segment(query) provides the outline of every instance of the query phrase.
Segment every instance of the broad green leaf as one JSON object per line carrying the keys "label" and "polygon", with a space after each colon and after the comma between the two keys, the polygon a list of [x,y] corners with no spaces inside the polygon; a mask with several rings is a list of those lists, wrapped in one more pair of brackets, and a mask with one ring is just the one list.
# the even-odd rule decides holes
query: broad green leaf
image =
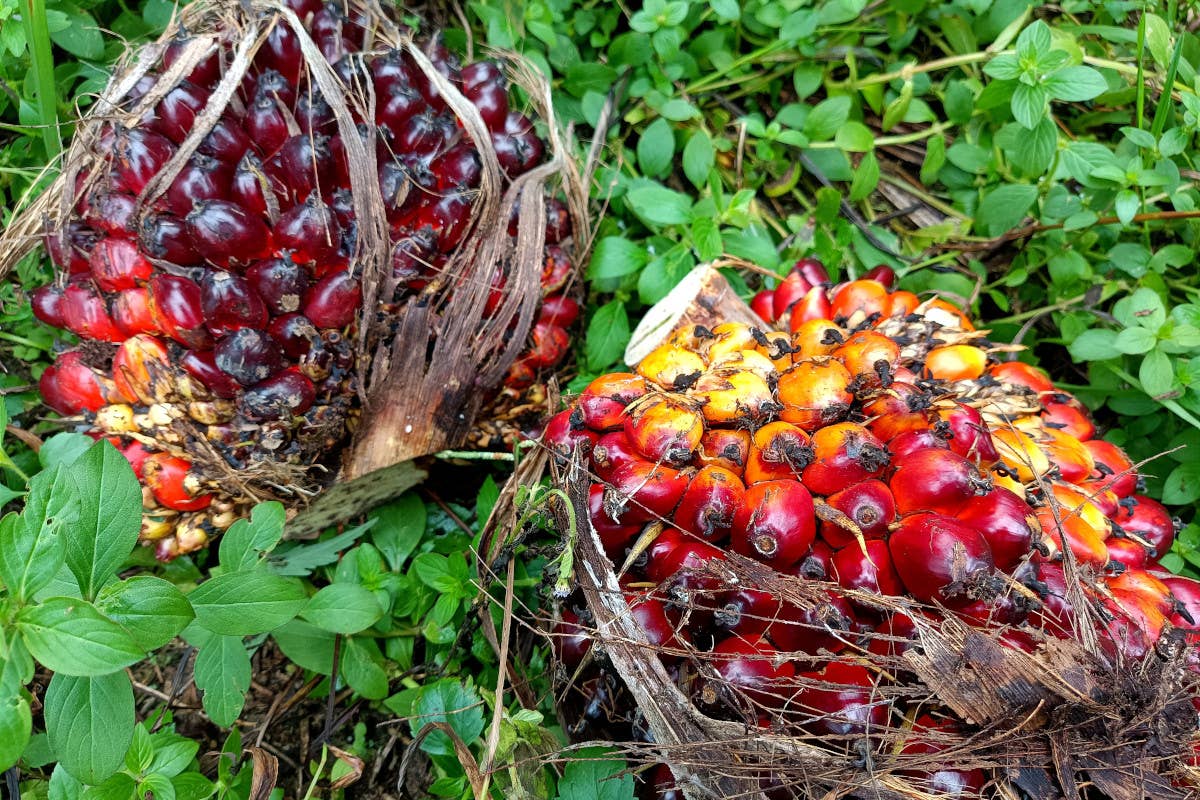
{"label": "broad green leaf", "polygon": [[38,453],[39,462],[45,470],[57,466],[71,466],[89,450],[96,445],[96,441],[83,434],[71,432],[64,432],[53,435],[47,439]]}
{"label": "broad green leaf", "polygon": [[686,224],[692,219],[692,199],[687,195],[660,185],[643,185],[629,191],[626,197],[626,201],[632,211],[649,226],[658,227]]}
{"label": "broad green leaf", "polygon": [[66,771],[61,764],[56,764],[50,778],[48,788],[48,800],[80,800],[84,789],[83,784]]}
{"label": "broad green leaf", "polygon": [[341,652],[340,674],[349,686],[360,695],[370,700],[381,700],[388,695],[387,675],[379,664],[380,658],[374,640],[351,637],[344,640]]}
{"label": "broad green leaf", "polygon": [[364,630],[372,625],[382,616],[384,611],[373,593],[362,586],[346,583],[334,583],[323,588],[312,597],[301,613],[301,617],[324,629],[335,633],[352,634]]}
{"label": "broad green leaf", "polygon": [[692,119],[701,116],[701,112],[691,103],[681,98],[672,98],[657,108],[660,115],[671,121],[680,122]]}
{"label": "broad green leaf", "polygon": [[623,237],[610,236],[601,239],[597,242],[588,266],[588,278],[592,280],[619,278],[637,271],[647,263],[648,255],[644,248]]}
{"label": "broad green leaf", "polygon": [[585,341],[584,351],[588,369],[594,373],[598,373],[621,360],[631,335],[627,314],[624,304],[615,299],[598,308],[589,323]]}
{"label": "broad green leaf", "polygon": [[51,40],[58,46],[77,58],[91,60],[99,59],[104,53],[104,40],[97,23],[90,13],[66,3],[59,3],[59,9],[67,14],[68,25],[60,30],[51,32]]}
{"label": "broad green leaf", "polygon": [[1014,80],[1020,75],[1021,71],[1018,58],[1014,53],[1002,53],[995,56],[984,65],[983,70],[987,75],[999,80]]}
{"label": "broad green leaf", "polygon": [[836,131],[835,144],[842,149],[853,152],[866,152],[874,149],[874,134],[862,123],[855,121],[850,121]]}
{"label": "broad green leaf", "polygon": [[303,620],[296,619],[275,630],[271,634],[286,657],[303,668],[318,673],[328,675],[332,670],[335,635]]}
{"label": "broad green leaf", "polygon": [[853,102],[847,94],[824,99],[812,109],[805,121],[804,132],[813,141],[825,141],[833,139],[838,130],[848,121]]}
{"label": "broad green leaf", "polygon": [[198,772],[189,771],[176,776],[171,779],[172,786],[176,794],[176,800],[206,800],[217,793],[217,785]]}
{"label": "broad green leaf", "polygon": [[634,796],[632,775],[626,772],[626,763],[615,756],[613,751],[603,748],[587,748],[575,752],[564,768],[563,775],[558,784],[557,800],[629,800]]}
{"label": "broad green leaf", "polygon": [[1036,59],[1051,49],[1053,42],[1049,26],[1041,20],[1036,20],[1019,33],[1016,43],[1016,49],[1018,57],[1023,59],[1027,58]]}
{"label": "broad green leaf", "polygon": [[711,138],[706,130],[699,129],[692,134],[684,148],[682,159],[682,166],[685,175],[698,190],[706,185],[709,174],[715,163],[715,155]]}
{"label": "broad green leaf", "polygon": [[1114,346],[1123,354],[1138,354],[1145,353],[1154,348],[1157,340],[1154,332],[1141,327],[1130,327],[1118,332],[1114,340]]}
{"label": "broad green leaf", "polygon": [[1073,358],[1079,361],[1100,361],[1110,359],[1121,355],[1121,351],[1116,346],[1116,332],[1105,329],[1090,329],[1079,335],[1069,346],[1069,350]]}
{"label": "broad green leaf", "polygon": [[1141,204],[1139,196],[1135,191],[1128,189],[1122,189],[1117,195],[1114,204],[1116,215],[1121,222],[1127,225],[1132,222],[1137,213],[1139,212]]}
{"label": "broad green leaf", "polygon": [[1171,48],[1171,35],[1170,28],[1165,20],[1160,16],[1146,11],[1143,16],[1145,21],[1145,40],[1146,46],[1157,65],[1164,70],[1168,67]]}
{"label": "broad green leaf", "polygon": [[1053,72],[1043,82],[1044,89],[1055,99],[1070,102],[1078,102],[1090,100],[1107,91],[1107,83],[1099,71],[1087,66],[1070,66]]}
{"label": "broad green leaf", "polygon": [[132,739],[135,719],[133,692],[129,677],[123,672],[115,672],[106,676],[74,677],[59,673],[53,676],[46,691],[44,709],[47,732],[51,746],[61,766],[76,779],[87,784],[99,784],[119,769]]}
{"label": "broad green leaf", "polygon": [[31,480],[25,508],[20,516],[9,514],[0,521],[0,579],[17,599],[28,599],[52,580],[64,560],[66,550],[64,538],[72,538],[68,526],[74,526],[78,518],[78,495],[69,471],[60,466],[38,472]]}
{"label": "broad green leaf", "polygon": [[637,160],[643,174],[650,177],[661,177],[669,171],[673,161],[675,149],[674,135],[670,121],[660,117],[644,129],[639,138],[637,146]]}
{"label": "broad green leaf", "polygon": [[188,600],[175,585],[163,579],[148,575],[137,575],[127,579],[111,583],[102,590],[96,602],[98,608],[112,620],[125,628],[133,637],[139,647],[146,651],[156,650],[169,642],[193,620],[195,615]]}
{"label": "broad green leaf", "polygon": [[87,787],[83,792],[82,800],[136,800],[147,796],[143,794],[139,794],[136,783],[132,777],[123,772],[111,776],[99,785]]}
{"label": "broad green leaf", "polygon": [[89,602],[74,598],[56,597],[22,609],[17,619],[17,626],[32,656],[45,667],[57,673],[74,676],[94,676],[112,673],[141,659],[146,654],[128,631],[102,614]]}
{"label": "broad green leaf", "polygon": [[166,776],[154,774],[148,774],[137,784],[137,797],[152,797],[156,800],[176,800],[174,785]]}
{"label": "broad green leaf", "polygon": [[1014,118],[1023,126],[1028,129],[1034,129],[1045,116],[1047,110],[1048,94],[1047,90],[1041,86],[1031,86],[1021,83],[1016,86],[1011,102],[1011,107]]}
{"label": "broad green leaf", "polygon": [[301,583],[297,580],[258,571],[224,573],[205,582],[188,595],[196,616],[196,623],[215,633],[234,636],[242,636],[268,632],[292,619],[308,601]]}
{"label": "broad green leaf", "polygon": [[206,712],[215,724],[224,727],[232,726],[244,706],[245,694],[250,687],[251,677],[250,658],[240,636],[214,635],[201,633],[195,637],[198,648],[194,665],[195,684],[203,693],[202,701]]}
{"label": "broad green leaf", "polygon": [[434,553],[424,553],[414,558],[413,570],[421,582],[441,593],[455,593],[462,594],[468,590],[469,572],[462,554],[457,553],[446,556]]}
{"label": "broad green leaf", "polygon": [[1153,349],[1144,356],[1139,369],[1139,379],[1145,392],[1151,396],[1157,398],[1170,393],[1175,385],[1175,376],[1174,365],[1170,357],[1159,349]]}
{"label": "broad green leaf", "polygon": [[252,510],[250,519],[238,519],[222,536],[219,547],[219,560],[223,569],[230,571],[248,570],[260,562],[264,553],[270,552],[282,538],[286,517],[285,511],[281,503],[272,501],[256,505]]}
{"label": "broad green leaf", "polygon": [[154,756],[154,749],[149,733],[143,724],[136,724],[134,728],[132,740],[124,758],[124,762],[127,770],[135,774],[141,774],[148,770]]}
{"label": "broad green leaf", "polygon": [[[410,721],[411,730],[414,735],[430,722],[443,722],[448,724],[466,744],[470,744],[480,736],[485,726],[482,700],[475,690],[454,679],[444,679],[423,686],[418,692],[413,704],[413,717]],[[431,755],[453,755],[454,751],[450,738],[440,731],[434,731],[423,740],[420,746],[422,750]]]}
{"label": "broad green leaf", "polygon": [[150,736],[154,752],[148,771],[172,778],[182,773],[197,755],[200,743],[187,737],[167,731],[161,731]]}
{"label": "broad green leaf", "polygon": [[1037,198],[1038,191],[1036,186],[1025,184],[1006,184],[991,190],[983,198],[975,215],[975,225],[984,235],[998,236],[1019,225]]}
{"label": "broad green leaf", "polygon": [[1165,480],[1161,498],[1162,502],[1173,505],[1187,505],[1196,502],[1200,497],[1200,462],[1190,461],[1176,466]]}
{"label": "broad green leaf", "polygon": [[848,199],[853,202],[864,199],[877,187],[880,176],[880,168],[875,152],[871,151],[864,154],[860,161],[850,188]]}
{"label": "broad green leaf", "polygon": [[6,695],[0,694],[0,771],[6,770],[13,766],[20,758],[28,743],[32,732],[32,714],[28,701],[16,691]]}
{"label": "broad green leaf", "polygon": [[368,516],[377,520],[370,533],[370,540],[387,560],[390,568],[395,571],[399,570],[420,542],[425,532],[427,515],[424,503],[415,492],[408,492],[396,500],[373,510]]}
{"label": "broad green leaf", "polygon": [[141,488],[127,459],[106,440],[100,440],[70,468],[78,492],[79,520],[65,539],[67,564],[78,581],[85,598],[93,599],[107,580],[119,569],[136,545],[142,518]]}

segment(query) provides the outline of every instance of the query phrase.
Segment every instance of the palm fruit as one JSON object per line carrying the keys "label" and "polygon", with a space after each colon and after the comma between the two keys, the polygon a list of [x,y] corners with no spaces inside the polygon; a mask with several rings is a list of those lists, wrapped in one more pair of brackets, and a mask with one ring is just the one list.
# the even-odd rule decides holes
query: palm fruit
{"label": "palm fruit", "polygon": [[[896,661],[914,627],[869,597],[907,598],[997,637],[1003,647],[1030,651],[1046,638],[1073,639],[1082,625],[1093,625],[1099,653],[1114,666],[1147,657],[1171,627],[1182,628],[1197,649],[1200,618],[1193,615],[1200,582],[1163,574],[1156,562],[1169,551],[1177,524],[1159,503],[1137,493],[1137,469],[1119,446],[1100,439],[1080,403],[1031,366],[997,359],[998,352],[956,307],[937,299],[914,304],[907,293],[891,290],[891,270],[832,286],[819,263],[807,259],[775,290],[758,293],[752,307],[791,334],[786,354],[773,333],[744,322],[682,326],[635,365],[636,372],[599,376],[549,424],[544,441],[560,459],[583,446],[591,480],[590,518],[623,582],[663,599],[676,636],[691,642],[695,675],[677,677],[707,714],[741,713],[778,733],[824,735],[827,743],[868,739],[935,709],[921,688],[910,705],[902,688],[905,674]],[[834,611],[818,599],[803,608],[745,581],[724,583],[717,565],[734,552],[783,573],[815,581],[842,606]],[[979,769],[913,769],[907,773],[938,785],[966,787],[954,797],[978,797]],[[869,669],[834,654],[844,650],[893,658]],[[922,715],[921,729],[962,725],[942,708],[939,724]],[[894,752],[936,752],[914,739]],[[1085,617],[1070,603],[1085,602],[1097,612]],[[1066,581],[1077,579],[1080,593],[1067,592]]]}
{"label": "palm fruit", "polygon": [[[299,484],[303,496],[337,469],[339,449],[359,421],[367,367],[360,355],[362,330],[383,331],[382,341],[366,342],[368,353],[388,342],[388,319],[420,294],[435,302],[461,266],[460,245],[478,216],[474,203],[483,175],[482,157],[470,131],[426,73],[436,69],[479,113],[504,182],[511,182],[541,162],[546,147],[528,117],[511,105],[507,75],[497,62],[463,63],[436,37],[409,49],[400,30],[382,39],[346,16],[340,4],[287,0],[340,83],[355,128],[339,123],[313,78],[295,30],[279,19],[255,18],[273,24],[229,104],[193,151],[183,144],[221,86],[237,45],[232,32],[215,35],[217,46],[180,82],[129,124],[91,119],[99,157],[71,180],[70,214],[45,231],[45,244],[60,273],[55,283],[32,292],[34,316],[79,338],[81,344],[61,352],[39,381],[45,403],[84,432],[113,436],[124,452],[150,453],[144,471],[148,541],[164,559],[198,548],[258,498],[271,497],[275,486]],[[504,378],[504,390],[518,397],[566,356],[579,306],[570,296],[572,222],[563,201],[546,198],[539,304],[528,341]],[[363,252],[362,183],[355,187],[347,137],[354,129],[375,154],[391,266],[375,294],[367,291]],[[482,318],[490,321],[503,307],[514,256],[498,260]],[[140,87],[203,44],[180,29]],[[371,83],[374,120],[363,116],[365,83]],[[521,225],[515,208],[507,232],[514,248]],[[141,87],[123,100],[126,112],[141,99]],[[172,520],[182,537],[164,529]],[[221,504],[221,514],[200,513]],[[369,294],[378,307],[363,308]]]}

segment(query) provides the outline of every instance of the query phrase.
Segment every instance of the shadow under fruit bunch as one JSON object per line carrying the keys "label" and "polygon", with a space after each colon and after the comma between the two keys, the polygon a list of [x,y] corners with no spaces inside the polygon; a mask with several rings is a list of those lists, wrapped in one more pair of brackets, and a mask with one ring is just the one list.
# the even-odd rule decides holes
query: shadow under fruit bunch
{"label": "shadow under fruit bunch", "polygon": [[[397,336],[395,319],[407,303],[443,304],[467,280],[491,280],[491,293],[475,314],[485,322],[500,319],[499,340],[521,325],[556,343],[511,362],[509,382],[520,388],[562,358],[579,306],[563,293],[574,270],[563,246],[572,234],[566,206],[552,197],[544,201],[544,256],[534,255],[537,300],[521,321],[507,284],[514,270],[519,200],[492,231],[479,231],[485,210],[546,162],[547,145],[514,101],[506,71],[495,61],[464,63],[435,37],[414,44],[410,31],[356,5],[290,0],[276,7],[188,9],[183,20],[201,19],[204,37],[183,30],[143,50],[135,65],[118,73],[95,114],[84,120],[75,148],[91,154],[67,163],[62,204],[44,239],[59,276],[30,295],[39,320],[78,335],[81,344],[61,353],[39,380],[44,402],[94,437],[108,437],[127,457],[145,486],[143,540],[154,542],[161,560],[198,549],[259,499],[308,497],[337,470],[339,450],[359,422],[372,357]],[[267,34],[254,38],[238,26],[250,14]],[[508,233],[507,250],[490,242]],[[472,272],[473,258],[488,262]]]}
{"label": "shadow under fruit bunch", "polygon": [[[843,747],[850,743],[903,754],[939,752],[967,736],[966,719],[915,681],[906,652],[917,645],[918,629],[949,620],[1025,657],[1054,640],[1084,646],[1105,670],[1130,675],[1169,640],[1191,651],[1182,695],[1185,744],[1196,719],[1186,695],[1195,691],[1200,621],[1200,583],[1165,572],[1156,561],[1172,547],[1176,525],[1162,504],[1140,493],[1137,471],[1121,448],[1101,439],[1082,405],[1035,368],[1000,357],[1015,348],[992,345],[955,306],[893,289],[890,269],[832,287],[821,264],[807,259],[775,290],[756,297],[755,310],[780,330],[740,323],[683,326],[627,373],[602,375],[549,424],[544,442],[564,459],[583,445],[589,477],[588,516],[634,619],[675,684],[704,712]],[[557,652],[581,692],[581,727],[646,737],[645,720],[612,680],[612,664],[594,654],[595,609],[575,595],[564,604],[554,637]],[[926,791],[978,797],[986,780],[983,770],[950,765],[907,770],[907,778]],[[730,560],[758,562],[776,579],[755,583]],[[811,586],[800,601],[780,594],[779,576]],[[648,796],[669,791],[672,779],[665,766],[652,773]],[[921,750],[923,730],[946,743]]]}

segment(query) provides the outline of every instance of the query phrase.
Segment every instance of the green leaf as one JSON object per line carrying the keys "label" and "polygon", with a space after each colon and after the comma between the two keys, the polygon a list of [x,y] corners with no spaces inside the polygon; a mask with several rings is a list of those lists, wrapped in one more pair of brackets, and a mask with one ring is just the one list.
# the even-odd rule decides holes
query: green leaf
{"label": "green leaf", "polygon": [[630,208],[643,222],[652,227],[660,227],[685,224],[691,221],[692,200],[688,195],[659,185],[643,185],[629,191],[626,197],[626,202]]}
{"label": "green leaf", "polygon": [[1190,461],[1181,464],[1174,468],[1168,475],[1164,483],[1161,499],[1163,503],[1174,505],[1189,505],[1200,499],[1200,462]]}
{"label": "green leaf", "polygon": [[850,121],[836,131],[835,144],[844,150],[855,152],[867,152],[874,149],[874,135],[869,128],[857,121]]}
{"label": "green leaf", "polygon": [[735,0],[709,0],[709,4],[718,18],[724,21],[730,22],[738,20],[741,15],[741,4]]}
{"label": "green leaf", "polygon": [[670,169],[674,157],[675,145],[674,133],[670,121],[660,117],[644,129],[639,138],[637,146],[637,159],[642,172],[649,177],[661,177]]}
{"label": "green leaf", "polygon": [[28,701],[16,691],[6,696],[0,695],[0,771],[4,771],[15,765],[23,753],[32,733],[32,714]]}
{"label": "green leaf", "polygon": [[1080,102],[1090,100],[1107,91],[1107,83],[1101,73],[1089,66],[1069,66],[1052,73],[1043,82],[1042,86],[1055,99],[1070,102]]}
{"label": "green leaf", "polygon": [[212,721],[222,727],[232,726],[244,706],[245,696],[251,681],[251,667],[249,654],[239,636],[218,635],[201,633],[197,637],[198,651],[195,658],[194,669],[195,684],[203,693],[203,706]]}
{"label": "green leaf", "polygon": [[144,773],[149,767],[154,757],[154,749],[148,732],[143,724],[134,725],[133,738],[124,758],[124,763],[127,770],[135,774]]}
{"label": "green leaf", "polygon": [[700,129],[692,134],[684,148],[682,159],[683,172],[696,189],[701,189],[706,185],[709,174],[715,164],[715,156],[712,141],[707,131]]}
{"label": "green leaf", "polygon": [[38,453],[39,462],[46,470],[58,465],[67,466],[72,465],[90,449],[96,445],[96,441],[83,434],[68,432],[53,435],[47,439]]}
{"label": "green leaf", "polygon": [[424,553],[414,558],[413,570],[421,582],[443,594],[457,593],[464,594],[469,580],[469,572],[464,558],[459,552],[446,556],[434,553]]}
{"label": "green leaf", "polygon": [[323,588],[315,594],[301,612],[301,617],[324,629],[335,633],[352,634],[369,628],[382,616],[384,611],[372,592],[360,585],[347,583],[335,583]]}
{"label": "green leaf", "polygon": [[[409,721],[414,735],[430,722],[446,722],[467,745],[473,742],[483,733],[485,725],[481,698],[475,690],[453,679],[444,679],[423,686],[418,692],[413,704],[413,718]],[[420,746],[423,751],[433,756],[454,754],[453,744],[448,736],[440,731],[434,731],[423,740]]]}
{"label": "green leaf", "polygon": [[387,560],[390,569],[398,571],[418,545],[425,533],[427,515],[424,503],[416,493],[408,492],[396,500],[373,510],[367,517],[377,520],[370,533],[371,541]]}
{"label": "green leaf", "polygon": [[633,776],[625,772],[626,762],[613,757],[614,752],[606,748],[586,748],[575,752],[564,768],[562,777],[558,784],[557,800],[630,800],[633,796]]}
{"label": "green leaf", "polygon": [[1031,86],[1021,83],[1016,86],[1011,101],[1011,107],[1014,118],[1023,126],[1028,129],[1033,129],[1046,116],[1048,97],[1048,91],[1041,86]]}
{"label": "green leaf", "polygon": [[1162,17],[1146,11],[1143,15],[1145,22],[1145,43],[1155,62],[1161,68],[1166,69],[1170,60],[1171,42],[1171,32],[1167,23]]}
{"label": "green leaf", "polygon": [[658,109],[659,114],[669,120],[677,122],[686,121],[701,116],[700,111],[692,104],[681,98],[672,98],[661,105]]}
{"label": "green leaf", "polygon": [[55,44],[77,58],[92,60],[101,58],[104,53],[104,40],[97,23],[90,13],[68,4],[60,2],[57,8],[67,15],[68,25],[63,29],[51,32],[50,37]]}
{"label": "green leaf", "polygon": [[853,102],[847,94],[824,99],[811,111],[805,121],[803,132],[813,141],[826,141],[832,139],[838,131],[848,120]]}
{"label": "green leaf", "polygon": [[1122,189],[1117,195],[1114,203],[1116,215],[1121,222],[1127,225],[1131,223],[1140,209],[1141,203],[1139,196],[1135,191],[1128,189]]}
{"label": "green leaf", "polygon": [[66,551],[63,533],[78,520],[78,496],[69,471],[57,466],[36,474],[30,482],[25,509],[19,517],[11,514],[0,520],[0,579],[13,595],[21,600],[29,598],[51,581],[63,562]]}
{"label": "green leaf", "polygon": [[1164,132],[1159,141],[1158,148],[1161,155],[1165,157],[1173,157],[1186,151],[1190,145],[1191,134],[1185,127],[1177,127]]}
{"label": "green leaf", "polygon": [[188,596],[196,615],[196,623],[215,633],[236,636],[250,635],[268,632],[292,619],[307,602],[307,596],[300,581],[258,571],[223,573],[203,583]]}
{"label": "green leaf", "polygon": [[139,647],[146,651],[156,650],[169,642],[189,624],[195,616],[189,601],[175,585],[163,579],[148,575],[137,575],[127,579],[111,583],[102,590],[96,602],[99,610],[130,633]]}
{"label": "green leaf", "polygon": [[621,360],[631,335],[627,314],[624,304],[615,299],[597,309],[589,323],[584,348],[587,367],[592,373],[597,374]]}
{"label": "green leaf", "polygon": [[334,536],[310,543],[276,547],[269,562],[270,571],[277,575],[299,577],[308,577],[319,567],[337,562],[341,553],[349,548],[374,525],[375,519],[369,519],[365,522]]}
{"label": "green leaf", "polygon": [[1041,20],[1036,20],[1019,33],[1016,43],[1017,56],[1022,59],[1036,59],[1051,49],[1053,42],[1051,32],[1046,23]]}
{"label": "green leaf", "polygon": [[647,263],[648,255],[645,249],[624,237],[611,236],[600,239],[596,244],[588,268],[587,277],[592,280],[602,280],[622,277],[640,270]]}
{"label": "green leaf", "polygon": [[275,630],[271,634],[286,657],[303,668],[321,674],[329,675],[333,667],[334,635],[298,618]]}
{"label": "green leaf", "polygon": [[172,778],[183,772],[197,755],[200,743],[184,736],[166,731],[161,731],[150,736],[154,752],[152,761],[147,771],[160,774]]}
{"label": "green leaf", "polygon": [[1116,345],[1116,332],[1105,329],[1089,329],[1080,334],[1069,346],[1069,350],[1073,358],[1079,361],[1098,361],[1107,360],[1119,356],[1121,352]]}
{"label": "green leaf", "polygon": [[50,778],[48,788],[48,800],[80,800],[84,788],[81,782],[68,773],[61,764],[56,764]]}
{"label": "green leaf", "polygon": [[983,68],[984,73],[999,80],[1015,80],[1021,73],[1018,57],[1011,53],[1002,53],[995,56],[986,63]]}
{"label": "green leaf", "polygon": [[365,640],[351,637],[344,641],[341,656],[340,673],[350,687],[362,697],[373,700],[381,700],[388,695],[388,683],[386,674],[378,662],[380,658],[374,640]]}
{"label": "green leaf", "polygon": [[985,236],[998,236],[1016,227],[1024,218],[1038,196],[1037,186],[1025,184],[1008,184],[995,187],[984,196],[976,212],[975,225]]}
{"label": "green leaf", "polygon": [[[1176,384],[1174,366],[1169,356],[1159,349],[1151,349],[1143,359],[1139,369],[1139,380],[1144,391],[1152,397],[1157,398],[1170,393]],[[1143,329],[1129,329],[1133,330],[1145,330]]]}
{"label": "green leaf", "polygon": [[927,141],[925,157],[920,170],[920,181],[926,185],[934,183],[946,161],[946,150],[945,139],[941,136],[935,136]]}
{"label": "green leaf", "polygon": [[73,777],[86,784],[99,784],[120,768],[133,735],[135,716],[133,692],[130,680],[124,672],[115,672],[106,676],[74,677],[59,673],[52,677],[46,691],[44,706],[45,723],[50,744],[60,765]]}
{"label": "green leaf", "polygon": [[45,667],[57,673],[75,676],[94,676],[112,673],[141,659],[145,654],[128,631],[102,614],[89,602],[74,598],[57,597],[48,599],[37,605],[23,608],[17,618],[17,626],[32,656]]}
{"label": "green leaf", "polygon": [[98,785],[89,787],[83,792],[83,800],[135,800],[146,795],[138,793],[136,782],[126,773],[119,773],[112,776]]}
{"label": "green leaf", "polygon": [[576,97],[583,97],[586,92],[593,91],[603,94],[608,92],[617,78],[617,72],[610,65],[594,62],[582,62],[570,65],[565,72],[563,85],[566,90]]}
{"label": "green leaf", "polygon": [[862,200],[875,190],[878,184],[880,176],[880,168],[875,152],[871,151],[864,154],[860,161],[852,182],[848,198],[851,202]]}
{"label": "green leaf", "polygon": [[1139,354],[1149,352],[1155,345],[1157,340],[1154,332],[1140,327],[1131,327],[1118,332],[1114,341],[1114,345],[1123,354]]}
{"label": "green leaf", "polygon": [[67,564],[76,578],[86,599],[94,598],[107,580],[119,569],[136,545],[141,526],[142,512],[141,487],[127,459],[106,440],[101,440],[86,452],[71,468],[79,499],[79,522],[65,539]]}
{"label": "green leaf", "polygon": [[176,800],[174,786],[167,776],[153,774],[148,774],[137,785],[136,796],[141,797],[151,796],[156,800]]}
{"label": "green leaf", "polygon": [[222,568],[228,571],[249,570],[261,562],[264,554],[273,550],[282,537],[286,520],[285,510],[280,502],[271,501],[256,505],[251,511],[250,519],[239,519],[223,534],[219,547],[219,560]]}

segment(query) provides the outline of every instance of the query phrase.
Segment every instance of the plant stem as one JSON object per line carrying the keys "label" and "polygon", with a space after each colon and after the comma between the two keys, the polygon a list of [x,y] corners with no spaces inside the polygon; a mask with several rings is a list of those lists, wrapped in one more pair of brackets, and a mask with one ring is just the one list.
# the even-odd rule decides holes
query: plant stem
{"label": "plant stem", "polygon": [[42,138],[48,158],[54,159],[61,152],[62,146],[58,126],[53,58],[46,14],[45,0],[24,0],[22,13],[32,64]]}
{"label": "plant stem", "polygon": [[1049,306],[1041,307],[1005,317],[989,320],[989,324],[997,324],[1021,322],[1037,316],[1056,311],[1064,310],[1083,301],[1087,295],[1080,295],[1075,297],[1066,299]]}
{"label": "plant stem", "polygon": [[870,75],[856,81],[848,82],[848,88],[857,89],[867,86],[882,83],[887,83],[899,78],[908,79],[913,75],[977,63],[988,60],[998,54],[981,51],[971,53],[961,54],[938,59],[921,64],[909,65],[890,72]]}
{"label": "plant stem", "polygon": [[[951,121],[944,121],[919,130],[907,133],[875,138],[874,143],[876,147],[904,144],[922,140],[938,134],[955,126]],[[808,145],[808,149],[842,149],[836,142],[819,142]]]}

